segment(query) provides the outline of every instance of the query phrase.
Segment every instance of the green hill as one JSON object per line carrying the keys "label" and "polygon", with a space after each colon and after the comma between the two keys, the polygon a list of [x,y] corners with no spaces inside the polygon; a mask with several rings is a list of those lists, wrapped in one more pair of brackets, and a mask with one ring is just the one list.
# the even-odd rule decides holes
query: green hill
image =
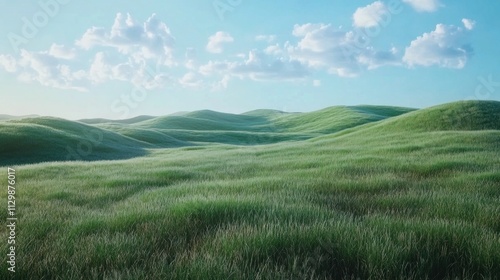
{"label": "green hill", "polygon": [[309,113],[299,113],[280,116],[274,119],[274,125],[284,130],[291,132],[308,132],[322,134],[332,133],[364,124],[377,121],[383,120],[387,118],[407,113],[415,109],[406,108],[379,106],[336,106]]}
{"label": "green hill", "polygon": [[500,102],[496,101],[461,101],[432,107],[420,110],[397,117],[373,127],[373,129],[389,130],[418,131],[437,131],[456,130],[463,131],[486,130],[500,130]]}
{"label": "green hill", "polygon": [[83,119],[77,121],[87,124],[97,124],[110,123],[127,124],[131,124],[151,119],[156,118],[153,116],[141,115],[143,116],[139,116],[127,119],[119,120],[114,120],[99,118],[87,119]]}
{"label": "green hill", "polygon": [[254,110],[247,112],[243,113],[242,115],[252,116],[267,117],[275,117],[281,115],[289,114],[293,114],[294,113],[285,112],[277,110],[267,109],[256,109],[258,110]]}
{"label": "green hill", "polygon": [[[354,133],[369,134],[373,135],[390,132],[415,132],[449,130],[471,130],[498,129],[500,125],[500,102],[476,101],[451,103],[420,110],[406,108],[383,106],[336,106],[309,113],[289,113],[273,110],[257,110],[241,114],[229,114],[206,110],[184,113],[180,116],[165,116],[161,117],[141,116],[124,120],[89,119],[78,122],[48,117],[27,118],[2,122],[0,129],[0,154],[5,156],[0,160],[0,164],[18,163],[34,163],[42,161],[71,160],[77,159],[92,160],[130,158],[148,153],[148,149],[163,148],[174,148],[197,145],[216,144],[247,145],[258,145],[292,141],[300,141],[322,136],[335,138]],[[97,145],[88,145],[89,140],[102,138]],[[79,146],[80,152],[74,152]]]}
{"label": "green hill", "polygon": [[182,116],[166,116],[164,117],[159,117],[149,120],[141,122],[135,124],[136,126],[145,128],[168,129],[198,130],[202,131],[211,130],[221,130],[225,131],[236,130],[240,129],[236,123],[214,121],[209,119],[202,119],[190,117]]}
{"label": "green hill", "polygon": [[151,147],[160,148],[173,148],[175,147],[190,146],[194,144],[190,142],[194,140],[189,137],[182,138],[178,139],[174,133],[164,132],[160,129],[136,127],[128,125],[115,125],[110,124],[106,125],[100,125],[99,127],[107,129],[118,133],[136,140],[151,144]]}
{"label": "green hill", "polygon": [[145,149],[149,145],[110,131],[104,130],[80,123],[49,117],[19,119],[0,123],[0,165],[33,163],[51,161],[80,160],[89,160],[122,159],[140,156],[145,154]]}

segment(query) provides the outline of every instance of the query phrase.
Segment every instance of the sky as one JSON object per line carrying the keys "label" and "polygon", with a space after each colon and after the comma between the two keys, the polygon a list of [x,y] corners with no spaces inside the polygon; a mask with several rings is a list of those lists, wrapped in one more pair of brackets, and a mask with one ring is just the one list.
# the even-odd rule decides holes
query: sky
{"label": "sky", "polygon": [[240,113],[263,108],[297,112],[311,111],[338,105],[385,105],[421,108],[454,101],[475,99],[500,100],[500,54],[498,30],[500,26],[500,1],[485,2],[458,0],[382,0],[378,1],[302,0],[276,1],[252,0],[198,0],[126,1],[66,0],[14,1],[0,0],[0,92],[0,114],[19,115],[34,114],[72,119],[93,118],[123,119],[141,115],[165,115],[177,112],[207,109],[231,113]]}

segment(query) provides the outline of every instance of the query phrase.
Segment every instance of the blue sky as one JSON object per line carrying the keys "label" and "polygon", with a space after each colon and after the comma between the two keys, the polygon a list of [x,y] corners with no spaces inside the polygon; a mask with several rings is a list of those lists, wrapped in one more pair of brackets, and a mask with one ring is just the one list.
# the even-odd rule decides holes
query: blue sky
{"label": "blue sky", "polygon": [[164,115],[180,111],[207,109],[235,113],[265,108],[287,111],[310,111],[337,105],[379,104],[422,108],[448,102],[467,99],[485,99],[500,100],[500,80],[498,36],[500,1],[489,1],[487,6],[463,0],[384,0],[378,1],[296,0],[277,2],[259,0],[139,1],[122,1],[118,4],[92,0],[86,1],[62,0],[20,1],[0,0],[2,6],[0,32],[0,114],[21,115],[31,114],[48,115],[72,119],[99,117],[117,119],[143,115]]}

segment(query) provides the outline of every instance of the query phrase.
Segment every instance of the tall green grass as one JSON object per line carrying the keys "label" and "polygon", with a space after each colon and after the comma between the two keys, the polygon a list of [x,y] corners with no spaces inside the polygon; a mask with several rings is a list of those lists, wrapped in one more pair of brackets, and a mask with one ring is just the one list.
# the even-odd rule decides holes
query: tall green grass
{"label": "tall green grass", "polygon": [[[56,163],[18,166],[18,270],[15,275],[21,279],[269,279],[389,279],[494,278],[500,274],[500,235],[499,148],[500,132],[453,132],[380,135],[369,140],[344,137],[258,147],[215,146],[152,151],[148,156],[123,161]],[[7,270],[2,270],[1,278],[8,278]],[[3,228],[0,238],[5,239],[7,232]],[[5,220],[6,214],[2,211],[0,217]]]}
{"label": "tall green grass", "polygon": [[[498,129],[468,131],[448,130],[374,129],[393,120],[389,119],[383,122],[308,140],[258,146],[218,145],[194,146],[171,149],[150,148],[144,156],[125,160],[86,162],[56,162],[16,166],[17,176],[17,279],[497,279],[500,274],[500,133]],[[9,271],[1,269],[0,279],[10,279]],[[0,231],[0,240],[6,240],[8,234],[4,226]],[[0,211],[0,219],[7,219],[6,211]],[[0,192],[0,199],[6,201],[6,192]],[[2,251],[7,252],[7,243],[2,242]],[[7,168],[2,168],[3,179]]]}

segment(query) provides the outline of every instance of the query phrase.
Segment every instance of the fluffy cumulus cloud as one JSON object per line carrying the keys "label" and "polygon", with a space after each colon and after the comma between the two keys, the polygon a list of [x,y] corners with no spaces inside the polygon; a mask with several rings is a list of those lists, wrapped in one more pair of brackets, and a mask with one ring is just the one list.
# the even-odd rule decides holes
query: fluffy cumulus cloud
{"label": "fluffy cumulus cloud", "polygon": [[96,53],[88,66],[83,69],[75,69],[66,58],[55,55],[49,51],[33,52],[22,49],[19,58],[15,58],[9,55],[0,55],[0,65],[7,71],[16,74],[20,81],[28,83],[36,82],[43,86],[61,89],[86,92],[92,85],[96,85],[111,81],[122,81],[130,83],[135,86],[147,89],[155,89],[164,87],[174,82],[172,76],[165,72],[161,71],[162,68],[157,65],[152,65],[142,61],[138,62],[131,58],[127,61],[118,63],[111,60],[102,52]]}
{"label": "fluffy cumulus cloud", "polygon": [[84,79],[85,80],[86,73],[83,69],[73,70],[71,66],[71,60],[75,57],[76,53],[75,48],[68,48],[63,45],[52,44],[49,50],[35,52],[22,49],[20,51],[19,57],[15,57],[11,55],[0,55],[0,65],[8,72],[16,74],[19,80],[27,83],[36,82],[44,86],[62,89],[68,89],[80,91],[86,91]]}
{"label": "fluffy cumulus cloud", "polygon": [[99,46],[112,48],[122,55],[122,59],[117,61],[106,56],[104,52],[97,52],[89,68],[87,78],[93,84],[98,84],[109,81],[127,81],[138,87],[149,89],[161,88],[174,81],[174,77],[163,70],[176,66],[176,62],[173,58],[173,51],[175,40],[166,24],[158,19],[155,13],[143,23],[137,23],[131,16],[118,13],[115,18],[114,23],[109,31],[101,27],[93,27],[87,30],[81,38],[76,41],[76,45],[86,50]]}
{"label": "fluffy cumulus cloud", "polygon": [[[256,35],[254,39],[258,50],[254,47],[220,56],[227,44],[234,42],[234,38],[228,33],[219,31],[208,38],[208,43],[198,47],[207,51],[205,60],[197,56],[196,48],[186,48],[184,53],[174,55],[174,37],[165,23],[159,20],[155,14],[140,24],[128,14],[117,14],[111,28],[91,27],[70,46],[53,43],[47,50],[37,51],[21,50],[19,55],[0,54],[0,68],[16,76],[21,81],[38,83],[48,87],[85,91],[95,86],[111,82],[122,82],[146,89],[160,89],[173,85],[186,88],[219,90],[227,88],[232,79],[244,79],[258,81],[302,81],[318,70],[342,77],[355,77],[366,71],[389,65],[396,66],[436,66],[459,69],[464,67],[473,50],[466,42],[467,33],[475,28],[474,20],[464,18],[460,27],[438,24],[435,29],[416,38],[402,51],[395,47],[388,49],[376,49],[371,44],[365,28],[376,26],[387,16],[388,9],[382,1],[378,1],[357,9],[353,15],[353,28],[346,30],[322,23],[295,24],[291,30],[292,38],[285,42],[278,42],[275,35]],[[419,1],[403,0],[421,11],[431,11],[440,7],[437,1],[424,0]],[[312,86],[321,87],[321,80],[310,80]]]}
{"label": "fluffy cumulus cloud", "polygon": [[157,64],[149,64],[144,61],[136,61],[130,57],[128,61],[116,63],[102,52],[98,52],[94,57],[88,72],[87,79],[93,84],[99,84],[110,81],[124,81],[132,83],[134,86],[148,89],[154,89],[161,88],[173,82],[174,78],[169,74],[163,71],[161,65]]}
{"label": "fluffy cumulus cloud", "polygon": [[213,53],[222,53],[223,51],[223,45],[226,43],[230,43],[234,41],[234,38],[228,33],[220,31],[218,31],[213,35],[209,37],[208,42],[206,48],[207,51]]}
{"label": "fluffy cumulus cloud", "polygon": [[358,8],[353,15],[353,22],[354,26],[359,27],[370,27],[377,26],[389,12],[387,8],[384,3],[380,1],[377,1],[373,3],[364,7]]}
{"label": "fluffy cumulus cloud", "polygon": [[209,76],[215,75],[229,77],[248,78],[254,80],[277,80],[286,81],[302,79],[308,76],[311,72],[325,70],[330,74],[345,77],[354,77],[364,70],[369,70],[388,65],[401,65],[401,55],[396,48],[385,51],[377,50],[367,45],[361,34],[351,31],[345,31],[326,24],[316,24],[308,23],[301,25],[295,25],[291,33],[296,37],[296,43],[288,42],[282,44],[276,43],[268,46],[261,50],[254,49],[237,60],[211,61],[199,67],[199,71],[202,75]]}
{"label": "fluffy cumulus cloud", "polygon": [[65,45],[52,44],[47,53],[54,57],[69,60],[73,59],[76,55],[76,51],[75,48],[70,48],[63,46]]}
{"label": "fluffy cumulus cloud", "polygon": [[189,72],[185,74],[179,79],[179,81],[180,85],[187,88],[199,88],[201,87],[203,82],[197,73],[193,72]]}
{"label": "fluffy cumulus cloud", "polygon": [[264,53],[268,54],[269,55],[282,55],[284,51],[280,46],[280,44],[276,44],[268,46],[264,49]]}
{"label": "fluffy cumulus cloud", "polygon": [[[74,46],[67,46],[53,43],[46,51],[33,51],[21,50],[18,58],[11,55],[0,55],[0,66],[8,72],[14,73],[18,79],[24,82],[37,82],[43,86],[81,91],[87,91],[92,85],[96,85],[111,81],[121,81],[130,83],[135,86],[150,89],[162,88],[176,80],[163,69],[175,66],[172,60],[173,37],[165,24],[157,19],[154,13],[144,24],[138,24],[128,15],[117,14],[113,26],[109,32],[102,28],[94,27],[86,31],[80,39],[76,41]],[[99,52],[91,54],[90,50],[96,46],[113,48],[117,52]],[[82,48],[86,56],[93,56],[89,63],[85,63],[86,59],[78,58],[77,54],[82,53]]]}
{"label": "fluffy cumulus cloud", "polygon": [[329,73],[344,77],[352,77],[356,76],[364,69],[367,64],[374,68],[389,64],[397,63],[396,53],[388,52],[375,51],[367,45],[360,34],[352,31],[344,31],[330,25],[320,24],[308,24],[294,26],[293,34],[300,39],[297,45],[287,45],[287,51],[291,57],[313,68],[317,69],[326,68]]}
{"label": "fluffy cumulus cloud", "polygon": [[163,63],[167,64],[171,63],[171,56],[175,40],[166,24],[160,21],[155,14],[148,18],[145,22],[141,24],[134,21],[130,14],[125,15],[118,12],[113,25],[109,31],[101,27],[93,27],[87,30],[83,36],[75,44],[87,50],[97,46],[103,46],[115,48],[121,53],[133,55],[137,59],[143,59],[160,58],[164,59]]}
{"label": "fluffy cumulus cloud", "polygon": [[451,25],[438,24],[433,32],[425,33],[412,41],[406,49],[402,60],[410,66],[430,66],[435,65],[446,68],[460,69],[464,67],[468,59],[472,53],[472,49],[469,44],[466,43],[466,32],[473,26],[468,26],[464,21],[465,29]]}
{"label": "fluffy cumulus cloud", "polygon": [[62,89],[70,89],[80,91],[86,91],[86,88],[84,87],[86,74],[85,70],[72,70],[70,66],[65,63],[64,59],[52,55],[46,52],[32,52],[22,49],[20,53],[20,58],[17,62],[18,66],[19,79],[26,82],[37,82],[44,86]]}
{"label": "fluffy cumulus cloud", "polygon": [[473,20],[464,18],[463,20],[462,18],[462,22],[464,25],[464,27],[468,30],[470,30],[474,29],[476,23]]}
{"label": "fluffy cumulus cloud", "polygon": [[403,0],[403,2],[407,3],[417,11],[420,12],[433,12],[437,10],[441,5],[439,1],[440,0]]}
{"label": "fluffy cumulus cloud", "polygon": [[307,65],[312,68],[326,68],[330,73],[334,73],[340,76],[352,76],[357,70],[355,57],[352,52],[359,52],[351,43],[349,34],[330,25],[320,24],[312,24],[308,23],[303,25],[295,25],[292,34],[300,39],[296,45],[287,45],[287,51],[291,57]]}

